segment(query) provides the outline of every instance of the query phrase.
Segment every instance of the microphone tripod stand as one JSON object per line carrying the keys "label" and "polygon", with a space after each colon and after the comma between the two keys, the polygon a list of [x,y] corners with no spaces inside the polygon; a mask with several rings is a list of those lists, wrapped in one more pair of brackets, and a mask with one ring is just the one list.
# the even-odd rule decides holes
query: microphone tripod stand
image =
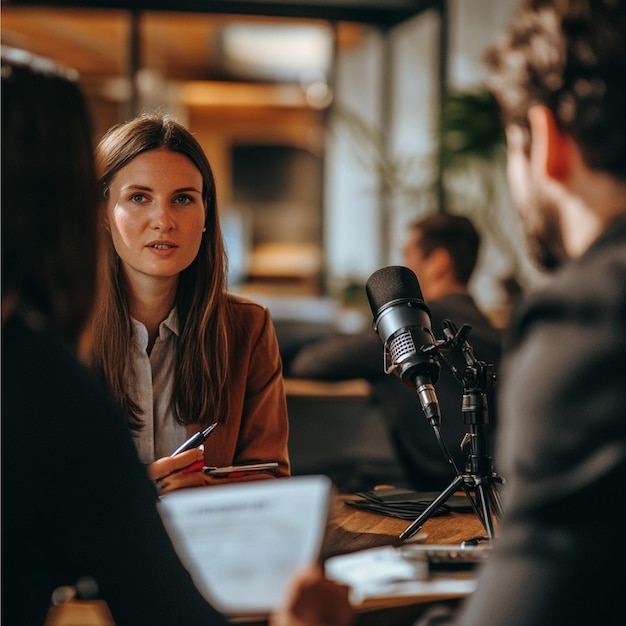
{"label": "microphone tripod stand", "polygon": [[[503,483],[503,479],[493,471],[493,462],[487,451],[484,428],[488,421],[488,408],[486,391],[495,385],[494,366],[475,359],[472,348],[466,338],[471,328],[465,324],[457,334],[452,322],[445,320],[443,329],[448,340],[440,345],[455,347],[460,344],[466,364],[462,377],[463,389],[462,410],[464,421],[469,427],[469,431],[462,440],[461,448],[470,443],[470,453],[466,462],[465,473],[461,474],[458,470],[440,435],[438,424],[432,424],[440,446],[454,470],[456,477],[450,484],[399,536],[400,540],[408,539],[420,530],[424,522],[428,519],[453,495],[460,490],[464,491],[487,534],[486,539],[491,541],[494,536],[494,515],[499,519],[502,512],[502,504],[495,485]],[[466,541],[469,544],[474,544],[485,538],[477,537]],[[457,369],[444,359],[455,374]]]}

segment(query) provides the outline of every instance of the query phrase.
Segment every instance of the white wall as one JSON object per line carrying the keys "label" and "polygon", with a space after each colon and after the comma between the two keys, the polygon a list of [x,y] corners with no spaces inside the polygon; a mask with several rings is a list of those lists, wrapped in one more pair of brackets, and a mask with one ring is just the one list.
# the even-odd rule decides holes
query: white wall
{"label": "white wall", "polygon": [[[418,188],[433,174],[428,168],[428,157],[432,152],[437,109],[438,13],[427,11],[393,29],[391,33],[391,53],[393,72],[390,78],[382,76],[384,49],[381,33],[374,32],[359,49],[342,54],[337,63],[335,102],[356,112],[363,120],[374,127],[381,127],[384,109],[380,90],[390,84],[392,102],[388,138],[389,154],[405,166],[403,181]],[[339,118],[331,119],[327,148],[325,195],[325,241],[328,282],[331,291],[349,280],[365,283],[370,274],[380,266],[401,261],[400,252],[407,220],[431,211],[430,197],[398,192],[389,200],[386,208],[379,202],[377,174],[367,158],[367,142],[358,142]],[[467,90],[479,87],[487,74],[482,59],[485,49],[497,40],[511,15],[517,0],[449,0],[449,88]],[[511,270],[510,252],[515,257],[524,256],[523,246],[503,175],[501,171],[495,175],[499,181],[494,218],[511,239],[499,248],[487,242],[472,286],[475,296],[486,307],[498,306],[503,297],[498,280]],[[381,241],[381,227],[386,217],[390,223],[390,242]],[[527,263],[522,260],[525,270],[532,272]]]}
{"label": "white wall", "polygon": [[[342,54],[337,63],[335,100],[339,109],[352,111],[375,132],[383,127],[383,98],[390,97],[390,134],[387,138],[389,153],[398,160],[413,158],[418,161],[432,150],[431,131],[436,94],[437,48],[437,17],[430,11],[397,27],[391,36],[392,76],[383,76],[384,66],[383,33],[374,31],[360,48]],[[382,221],[377,174],[376,154],[370,142],[356,131],[338,114],[331,118],[326,154],[325,239],[329,283],[331,287],[345,279],[353,279],[364,283],[375,269],[392,261],[400,220],[397,215],[404,212],[401,204],[402,192],[390,199],[390,214],[391,242],[385,242],[381,230]],[[392,90],[391,94],[382,93],[387,87]]]}

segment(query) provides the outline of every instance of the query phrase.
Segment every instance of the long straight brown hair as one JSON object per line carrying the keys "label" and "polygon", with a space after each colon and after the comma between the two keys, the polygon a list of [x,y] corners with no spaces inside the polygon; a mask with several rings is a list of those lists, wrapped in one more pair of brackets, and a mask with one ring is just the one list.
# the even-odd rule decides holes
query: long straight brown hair
{"label": "long straight brown hair", "polygon": [[[205,231],[197,257],[180,275],[175,300],[180,329],[174,364],[173,409],[176,420],[181,424],[204,423],[216,420],[223,421],[228,411],[226,390],[228,381],[229,303],[226,285],[227,259],[219,220],[213,172],[202,148],[190,132],[173,118],[167,115],[144,114],[132,120],[113,127],[103,137],[96,149],[96,166],[105,204],[109,184],[117,172],[140,154],[157,149],[164,149],[185,155],[196,165],[203,178],[203,198],[206,204]],[[134,378],[130,349],[133,333],[126,282],[110,233],[103,231],[102,281],[94,317],[92,332],[94,366],[101,371],[112,393],[122,407],[132,429],[141,429],[141,410],[131,397]]]}
{"label": "long straight brown hair", "polygon": [[95,168],[93,158],[92,127],[84,97],[79,85],[77,73],[27,51],[1,46],[1,88],[2,92],[1,141],[2,182],[0,186],[2,211],[1,245],[2,299],[18,298],[20,304],[33,308],[75,349],[91,310],[96,289],[97,208],[98,204]]}

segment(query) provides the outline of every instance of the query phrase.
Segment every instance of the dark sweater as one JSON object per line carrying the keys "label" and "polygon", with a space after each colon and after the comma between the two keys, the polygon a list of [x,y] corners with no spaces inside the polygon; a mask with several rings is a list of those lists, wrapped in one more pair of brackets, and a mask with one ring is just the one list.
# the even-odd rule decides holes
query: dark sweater
{"label": "dark sweater", "polygon": [[193,624],[206,626],[227,624],[226,620],[205,602],[177,557],[157,511],[155,490],[136,454],[126,425],[102,386],[77,361],[52,332],[30,328],[22,319],[12,317],[2,330],[2,624],[43,625],[53,590],[61,585],[74,585],[81,576],[91,576],[97,581],[99,596],[107,602],[117,626]]}

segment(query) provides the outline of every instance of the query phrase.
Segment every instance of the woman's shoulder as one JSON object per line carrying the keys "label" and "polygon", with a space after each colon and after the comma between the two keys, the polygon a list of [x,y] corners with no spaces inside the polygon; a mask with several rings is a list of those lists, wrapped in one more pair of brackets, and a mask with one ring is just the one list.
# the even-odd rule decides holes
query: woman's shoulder
{"label": "woman's shoulder", "polygon": [[252,316],[265,317],[268,313],[267,307],[261,303],[240,295],[232,293],[227,293],[227,299],[229,306],[233,309]]}
{"label": "woman's shoulder", "polygon": [[247,306],[251,306],[256,308],[267,309],[265,305],[255,300],[245,296],[231,292],[227,292],[227,298],[229,302],[235,305]]}
{"label": "woman's shoulder", "polygon": [[228,314],[235,327],[241,328],[244,327],[249,331],[252,329],[262,329],[268,325],[271,325],[271,316],[267,307],[260,303],[245,297],[236,294],[228,293],[227,300],[229,310]]}

